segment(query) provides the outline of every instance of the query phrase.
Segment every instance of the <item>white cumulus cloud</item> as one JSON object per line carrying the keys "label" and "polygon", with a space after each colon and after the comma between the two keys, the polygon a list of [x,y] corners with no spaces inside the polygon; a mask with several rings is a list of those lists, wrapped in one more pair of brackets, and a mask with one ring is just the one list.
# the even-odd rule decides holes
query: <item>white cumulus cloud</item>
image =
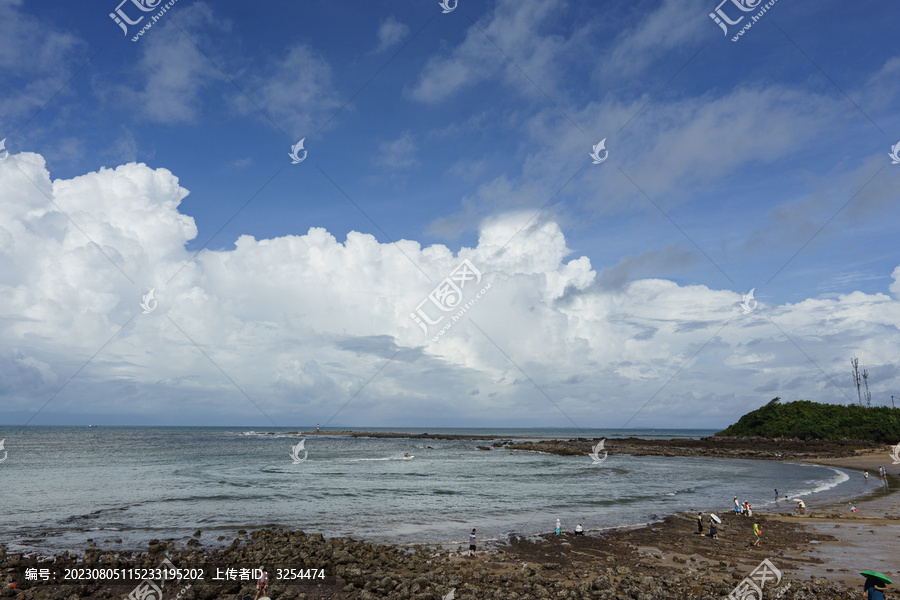
{"label": "white cumulus cloud", "polygon": [[[39,154],[16,154],[0,165],[0,262],[0,411],[11,420],[27,420],[52,397],[35,422],[73,413],[119,415],[119,422],[209,423],[213,418],[226,422],[376,424],[474,424],[590,426],[701,426],[724,422],[776,395],[846,402],[852,391],[845,363],[854,354],[868,367],[875,400],[900,380],[892,365],[900,345],[899,267],[890,289],[878,294],[856,292],[834,298],[812,298],[790,305],[761,304],[749,316],[740,310],[741,292],[656,279],[601,281],[598,274],[615,265],[595,267],[587,257],[571,253],[560,225],[514,212],[483,221],[476,246],[455,251],[441,245],[423,247],[413,239],[384,244],[366,232],[330,232],[318,227],[269,240],[240,235],[233,250],[202,250],[195,258],[184,246],[198,234],[193,219],[178,210],[187,193],[170,170],[133,163],[54,181]],[[426,299],[433,290],[452,290],[446,281],[465,258],[481,272],[481,282],[462,287],[463,316],[457,321]],[[429,319],[442,321],[425,333],[411,316],[424,300]],[[138,303],[154,287],[158,308],[145,316]],[[435,340],[438,329],[453,324]],[[450,305],[456,299],[438,293]]]}
{"label": "white cumulus cloud", "polygon": [[377,35],[379,43],[375,50],[376,53],[381,53],[394,46],[404,39],[409,33],[409,27],[395,19],[392,15],[383,21],[379,27]]}

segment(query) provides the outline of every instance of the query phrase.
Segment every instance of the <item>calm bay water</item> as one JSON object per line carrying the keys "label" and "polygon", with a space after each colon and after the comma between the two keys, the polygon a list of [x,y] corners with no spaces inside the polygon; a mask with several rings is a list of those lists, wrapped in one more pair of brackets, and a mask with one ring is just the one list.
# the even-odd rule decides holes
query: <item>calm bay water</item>
{"label": "calm bay water", "polygon": [[[735,495],[759,508],[773,503],[775,487],[786,497],[802,496],[809,504],[863,492],[867,486],[857,474],[831,468],[788,463],[677,457],[637,457],[611,454],[601,465],[592,465],[589,457],[567,457],[507,450],[478,450],[492,442],[368,438],[322,435],[306,437],[307,460],[294,465],[290,448],[304,437],[272,428],[273,436],[236,427],[196,428],[176,427],[0,427],[9,458],[0,464],[0,541],[14,548],[84,548],[89,537],[97,541],[122,539],[121,548],[143,548],[150,538],[184,539],[200,528],[204,544],[215,543],[215,537],[271,524],[337,536],[405,543],[461,541],[476,526],[482,539],[504,539],[509,532],[531,534],[551,531],[558,517],[566,530],[581,522],[587,530],[646,522],[681,510],[730,510]],[[544,437],[700,437],[713,432],[701,430],[467,430],[436,428],[392,431]],[[406,451],[416,458],[404,461]]]}

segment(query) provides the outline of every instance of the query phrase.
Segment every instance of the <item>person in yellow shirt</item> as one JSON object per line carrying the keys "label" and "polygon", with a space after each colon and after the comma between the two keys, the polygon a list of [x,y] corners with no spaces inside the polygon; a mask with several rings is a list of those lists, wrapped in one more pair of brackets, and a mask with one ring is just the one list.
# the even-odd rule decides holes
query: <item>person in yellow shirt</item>
{"label": "person in yellow shirt", "polygon": [[755,546],[760,546],[761,528],[758,521],[754,522],[753,531],[755,538],[755,540],[752,545]]}

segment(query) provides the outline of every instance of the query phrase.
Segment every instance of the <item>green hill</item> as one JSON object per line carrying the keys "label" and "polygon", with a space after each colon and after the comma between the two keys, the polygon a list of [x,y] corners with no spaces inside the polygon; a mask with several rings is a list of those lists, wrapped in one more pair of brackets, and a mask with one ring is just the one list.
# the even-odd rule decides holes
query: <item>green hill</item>
{"label": "green hill", "polygon": [[776,397],[764,406],[741,417],[739,421],[714,435],[739,437],[754,436],[773,438],[823,439],[830,440],[850,439],[865,440],[893,444],[900,443],[900,408],[877,407],[825,404],[808,401],[781,402],[780,398]]}

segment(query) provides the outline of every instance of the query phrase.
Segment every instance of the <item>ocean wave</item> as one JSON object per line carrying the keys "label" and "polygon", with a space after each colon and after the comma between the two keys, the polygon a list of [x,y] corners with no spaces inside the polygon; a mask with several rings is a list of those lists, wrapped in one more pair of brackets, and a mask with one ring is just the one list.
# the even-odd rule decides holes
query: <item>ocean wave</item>
{"label": "ocean wave", "polygon": [[839,469],[832,467],[824,467],[833,471],[837,475],[827,480],[823,480],[817,483],[814,487],[796,492],[791,492],[784,497],[807,496],[832,489],[849,480],[850,476],[845,472]]}
{"label": "ocean wave", "polygon": [[265,437],[270,439],[289,438],[293,439],[306,438],[305,435],[298,432],[283,433],[250,431],[247,431],[237,434],[241,436],[252,437]]}
{"label": "ocean wave", "polygon": [[[574,468],[587,472],[593,472],[598,474],[605,474],[610,473],[620,475],[626,475],[630,474],[630,470],[619,467],[609,467],[611,466],[600,467],[587,463],[585,464],[578,465]],[[552,473],[551,476],[558,476],[558,473]]]}

